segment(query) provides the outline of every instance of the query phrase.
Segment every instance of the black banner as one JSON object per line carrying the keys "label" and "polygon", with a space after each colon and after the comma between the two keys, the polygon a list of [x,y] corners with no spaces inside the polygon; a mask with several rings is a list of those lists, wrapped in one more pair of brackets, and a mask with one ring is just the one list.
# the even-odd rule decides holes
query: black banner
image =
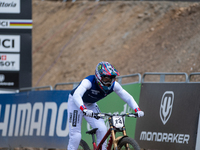
{"label": "black banner", "polygon": [[145,111],[145,116],[137,120],[136,131],[135,138],[141,147],[147,149],[172,150],[195,150],[197,129],[198,121],[200,106],[200,85],[196,83],[163,83],[143,83],[142,86],[139,105],[141,109]]}
{"label": "black banner", "polygon": [[7,82],[13,82],[14,78],[16,81],[16,74],[18,74],[17,78],[19,82],[13,86],[8,86],[4,84],[1,85],[2,88],[15,88],[17,89],[25,87],[32,87],[32,1],[30,0],[1,0],[0,3],[0,74],[4,74],[7,73],[15,75],[9,78],[7,76]]}
{"label": "black banner", "polygon": [[8,88],[13,89],[11,88],[16,89],[19,87],[19,73],[0,73],[0,88],[10,87]]}

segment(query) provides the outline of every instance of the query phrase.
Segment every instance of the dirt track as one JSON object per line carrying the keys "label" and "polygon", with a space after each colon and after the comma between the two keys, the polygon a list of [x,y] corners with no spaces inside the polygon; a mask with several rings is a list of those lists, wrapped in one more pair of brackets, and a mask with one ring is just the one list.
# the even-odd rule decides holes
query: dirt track
{"label": "dirt track", "polygon": [[33,86],[54,85],[59,82],[74,82],[79,81],[86,76],[93,73],[98,62],[102,61],[108,61],[117,68],[121,75],[126,75],[135,73],[154,72],[185,72],[189,74],[192,72],[200,72],[200,3],[176,2],[151,2],[121,1],[113,2],[103,1],[99,2],[85,1],[78,1],[74,3],[69,2],[65,3],[58,1],[50,1],[32,0],[33,6],[33,41],[32,54],[33,62]]}

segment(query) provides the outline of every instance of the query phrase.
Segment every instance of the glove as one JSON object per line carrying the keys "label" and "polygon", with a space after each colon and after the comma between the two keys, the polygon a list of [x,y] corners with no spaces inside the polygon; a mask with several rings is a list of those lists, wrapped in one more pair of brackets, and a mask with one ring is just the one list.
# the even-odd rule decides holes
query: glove
{"label": "glove", "polygon": [[134,112],[138,114],[138,117],[143,117],[144,116],[144,112],[140,110],[139,106],[138,108],[137,108],[133,111],[136,111]]}
{"label": "glove", "polygon": [[143,111],[139,111],[137,112],[138,116],[139,117],[143,117],[144,116],[144,112]]}
{"label": "glove", "polygon": [[86,116],[90,117],[94,117],[94,114],[92,110],[84,109],[83,110],[83,114]]}

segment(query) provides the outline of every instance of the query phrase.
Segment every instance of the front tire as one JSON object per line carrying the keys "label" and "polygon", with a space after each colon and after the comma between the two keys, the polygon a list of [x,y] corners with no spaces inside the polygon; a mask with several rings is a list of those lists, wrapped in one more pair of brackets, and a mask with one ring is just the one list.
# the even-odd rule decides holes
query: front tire
{"label": "front tire", "polygon": [[89,146],[88,145],[85,141],[81,139],[78,149],[79,150],[90,150]]}
{"label": "front tire", "polygon": [[137,142],[133,139],[129,137],[124,137],[118,144],[118,150],[140,150],[140,147]]}

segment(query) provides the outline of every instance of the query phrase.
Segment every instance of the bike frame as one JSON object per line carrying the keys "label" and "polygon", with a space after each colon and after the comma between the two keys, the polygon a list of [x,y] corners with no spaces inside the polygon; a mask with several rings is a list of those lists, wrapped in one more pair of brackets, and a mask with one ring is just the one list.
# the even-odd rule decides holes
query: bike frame
{"label": "bike frame", "polygon": [[124,137],[126,137],[126,133],[125,124],[123,127],[123,136],[120,136],[116,138],[115,135],[116,131],[115,133],[114,128],[111,121],[111,116],[109,119],[110,127],[107,132],[104,136],[100,143],[99,143],[97,147],[95,141],[93,141],[93,150],[101,150],[102,148],[103,143],[105,142],[109,135],[111,135],[107,146],[107,150],[111,150],[112,146],[113,143],[114,149],[118,148],[117,147],[117,144],[120,139]]}

